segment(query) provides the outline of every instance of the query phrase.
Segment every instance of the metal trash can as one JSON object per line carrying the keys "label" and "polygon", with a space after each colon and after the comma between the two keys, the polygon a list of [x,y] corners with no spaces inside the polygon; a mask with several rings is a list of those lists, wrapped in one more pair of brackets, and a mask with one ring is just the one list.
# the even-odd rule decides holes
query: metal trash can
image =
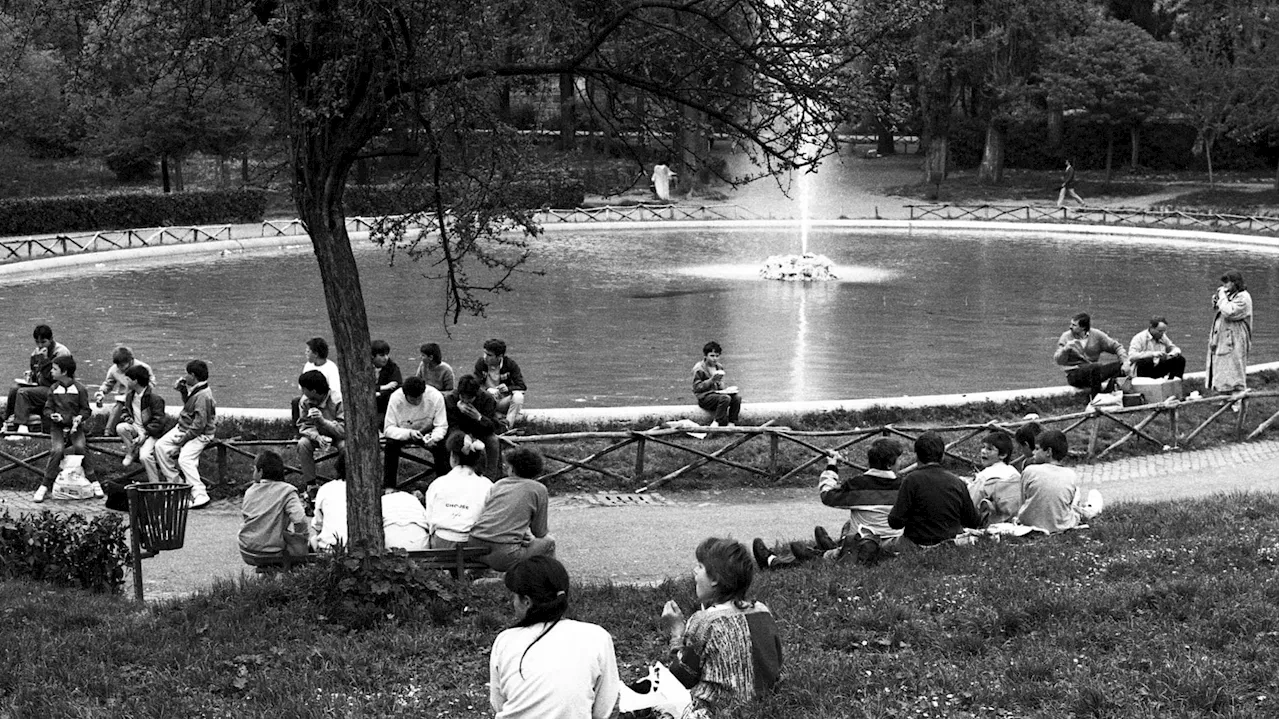
{"label": "metal trash can", "polygon": [[130,485],[126,488],[129,500],[131,521],[137,529],[137,536],[142,547],[152,552],[183,548],[192,486],[184,483],[163,483],[138,483]]}

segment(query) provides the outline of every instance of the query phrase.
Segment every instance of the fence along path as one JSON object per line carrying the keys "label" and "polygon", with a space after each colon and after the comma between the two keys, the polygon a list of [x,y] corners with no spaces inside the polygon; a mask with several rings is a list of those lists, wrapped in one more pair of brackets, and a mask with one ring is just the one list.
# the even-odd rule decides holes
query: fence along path
{"label": "fence along path", "polygon": [[[976,446],[984,435],[994,430],[1012,434],[1020,427],[1035,420],[1043,427],[1060,427],[1064,433],[1078,435],[1071,445],[1086,448],[1076,454],[1087,461],[1100,460],[1134,439],[1152,445],[1157,450],[1188,448],[1214,423],[1232,423],[1231,433],[1238,440],[1252,440],[1278,424],[1280,413],[1274,410],[1250,431],[1250,407],[1268,408],[1276,402],[1277,390],[1250,389],[1236,394],[1119,408],[1095,408],[1054,416],[1000,422],[939,426],[889,424],[833,430],[798,430],[769,421],[757,426],[717,427],[659,427],[648,430],[589,431],[501,437],[507,447],[548,445],[541,452],[550,462],[561,465],[542,475],[545,481],[577,471],[592,472],[624,484],[640,485],[636,491],[645,493],[706,464],[715,464],[774,481],[786,480],[825,460],[829,451],[843,451],[884,435],[912,442],[925,431],[936,431],[950,438],[946,444],[947,455],[960,462],[975,467],[968,445]],[[230,454],[254,458],[254,447],[283,447],[288,458],[297,438],[274,440],[227,438],[211,442],[204,451],[214,451],[214,477],[207,478],[210,485],[237,484],[227,471]],[[0,459],[7,460],[0,473],[24,470],[42,478],[44,469],[36,464],[49,456],[48,448],[26,457],[0,445]],[[679,466],[645,482],[650,444],[688,456]],[[761,437],[770,443],[763,467],[730,458],[730,453]],[[118,461],[124,457],[118,437],[96,437],[88,440],[87,451]],[[631,474],[600,465],[602,459],[626,447],[635,447]],[[611,443],[582,457],[569,457],[552,447],[587,440]],[[803,458],[788,468],[779,466],[782,442],[801,448]],[[402,456],[425,467],[404,483],[431,476],[431,460],[405,451]],[[1122,435],[1104,447],[1098,438],[1102,427],[1119,427]],[[47,434],[0,433],[4,436],[40,441],[49,439]],[[845,457],[839,462],[863,472],[866,467]],[[136,477],[144,471],[137,463],[122,479]],[[317,464],[338,458],[335,451],[317,457]],[[335,476],[317,471],[317,479],[332,480]],[[286,465],[288,473],[301,474],[298,466]],[[728,440],[713,448],[708,441]]]}

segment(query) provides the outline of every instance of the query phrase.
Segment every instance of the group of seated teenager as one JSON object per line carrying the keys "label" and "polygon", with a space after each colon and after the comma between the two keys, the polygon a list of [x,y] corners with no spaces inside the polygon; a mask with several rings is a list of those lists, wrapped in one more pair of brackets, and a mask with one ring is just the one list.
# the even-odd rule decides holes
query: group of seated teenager
{"label": "group of seated teenager", "polygon": [[[420,347],[421,361],[415,374],[404,379],[387,342],[378,339],[372,343],[373,363],[378,372],[376,383],[376,403],[384,446],[384,485],[389,488],[400,487],[399,470],[404,450],[415,446],[431,453],[430,464],[438,477],[451,471],[449,444],[456,437],[481,443],[486,458],[484,475],[493,481],[499,478],[502,466],[499,434],[518,423],[527,389],[518,364],[506,355],[506,342],[495,338],[484,342],[484,355],[477,359],[473,373],[457,376],[450,365],[443,361],[438,344],[428,342]],[[297,451],[304,486],[315,485],[315,456],[331,450],[339,452],[338,476],[344,475],[341,454],[345,438],[345,417],[336,364],[328,358],[329,348],[325,339],[317,337],[307,341],[307,361],[298,380],[302,397],[295,400],[294,416],[299,432]]]}
{"label": "group of seated teenager", "polygon": [[[543,473],[543,456],[529,448],[517,448],[506,455],[510,473],[492,482],[486,475],[489,452],[483,442],[456,431],[445,440],[450,470],[433,480],[423,497],[389,487],[385,488],[381,503],[385,546],[410,552],[472,545],[488,549],[482,561],[499,572],[530,556],[554,556],[556,545],[549,533],[547,488],[537,479]],[[313,516],[309,520],[295,486],[285,481],[285,466],[278,453],[265,449],[255,460],[254,483],[246,490],[242,505],[243,522],[238,540],[243,560],[250,565],[278,564],[284,556],[301,557],[311,552],[332,551],[348,543],[346,480],[339,479],[322,484],[315,497]]]}
{"label": "group of seated teenager", "polygon": [[751,701],[774,687],[783,664],[782,645],[773,616],[766,605],[746,599],[756,571],[749,550],[737,541],[712,537],[701,542],[695,550],[696,565],[693,574],[697,607],[688,618],[675,600],[666,602],[658,619],[668,642],[664,673],[680,683],[683,692],[662,691],[645,677],[626,686],[619,676],[613,640],[608,628],[565,618],[571,604],[569,572],[553,557],[533,557],[514,564],[503,578],[517,616],[512,626],[497,635],[490,652],[490,703],[498,718],[563,716],[604,718],[683,717],[698,719],[735,716]]}
{"label": "group of seated teenager", "polygon": [[[902,464],[903,448],[897,440],[886,438],[874,440],[867,452],[868,471],[840,478],[838,453],[832,452],[817,485],[823,505],[849,510],[849,516],[836,541],[822,526],[814,527],[814,541],[789,541],[785,551],[776,550],[757,537],[751,547],[761,569],[783,568],[814,559],[838,560],[848,558],[867,565],[898,554],[962,542],[967,530],[1000,525],[1018,525],[1043,533],[1059,533],[1081,524],[1083,495],[1075,471],[1062,464],[1068,455],[1068,440],[1060,430],[1042,431],[1034,421],[1018,429],[1013,441],[1005,432],[995,431],[983,438],[978,460],[983,469],[967,482],[941,466],[946,444],[937,432],[925,432],[914,443],[916,464],[900,477],[895,470]],[[1022,457],[1013,458],[1014,440],[1022,449]]]}

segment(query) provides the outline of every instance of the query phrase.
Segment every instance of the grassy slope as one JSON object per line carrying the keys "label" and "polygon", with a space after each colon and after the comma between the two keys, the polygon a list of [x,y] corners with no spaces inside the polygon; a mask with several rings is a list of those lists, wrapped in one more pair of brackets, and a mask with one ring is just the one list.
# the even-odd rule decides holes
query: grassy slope
{"label": "grassy slope", "polygon": [[[1111,507],[1086,532],[909,556],[869,569],[845,564],[814,566],[760,576],[753,594],[773,607],[784,634],[787,668],[780,690],[753,709],[748,717],[1053,716],[1277,716],[1277,496],[1224,495],[1200,501]],[[139,612],[124,600],[67,593],[21,583],[0,584],[0,667],[0,716],[406,716],[486,716],[487,650],[493,638],[511,620],[507,593],[496,585],[462,591],[460,611],[442,627],[421,619],[394,619],[373,630],[353,632],[329,624],[305,598],[312,576],[300,573],[283,581],[251,581]],[[606,626],[614,636],[624,679],[633,678],[664,650],[654,623],[662,601],[672,596],[691,610],[692,582],[688,580],[652,588],[596,586],[574,590],[575,617]]]}

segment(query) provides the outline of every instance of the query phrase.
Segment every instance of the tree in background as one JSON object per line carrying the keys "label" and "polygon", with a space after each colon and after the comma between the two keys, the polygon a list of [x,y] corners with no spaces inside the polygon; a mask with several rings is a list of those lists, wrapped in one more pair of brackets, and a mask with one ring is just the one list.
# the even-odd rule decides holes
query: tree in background
{"label": "tree in background", "polygon": [[1116,129],[1127,130],[1131,133],[1131,166],[1137,168],[1138,136],[1141,125],[1156,115],[1160,108],[1165,88],[1165,71],[1172,61],[1171,49],[1131,23],[1108,18],[1099,18],[1088,26],[1083,34],[1057,41],[1047,48],[1044,72],[1044,91],[1049,104],[1064,109],[1066,114],[1107,126],[1106,178],[1109,183],[1113,176],[1113,155]]}

